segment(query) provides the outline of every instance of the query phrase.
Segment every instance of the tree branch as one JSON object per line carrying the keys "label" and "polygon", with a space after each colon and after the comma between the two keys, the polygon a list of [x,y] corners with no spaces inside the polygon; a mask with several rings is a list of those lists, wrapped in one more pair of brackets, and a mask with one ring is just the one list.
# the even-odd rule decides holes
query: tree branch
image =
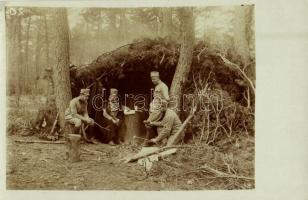
{"label": "tree branch", "polygon": [[248,82],[253,91],[253,92],[255,96],[255,87],[253,83],[243,70],[241,69],[239,65],[236,64],[231,62],[231,61],[224,57],[220,54],[217,55],[220,56],[220,57],[224,62],[225,63],[236,68],[241,74]]}

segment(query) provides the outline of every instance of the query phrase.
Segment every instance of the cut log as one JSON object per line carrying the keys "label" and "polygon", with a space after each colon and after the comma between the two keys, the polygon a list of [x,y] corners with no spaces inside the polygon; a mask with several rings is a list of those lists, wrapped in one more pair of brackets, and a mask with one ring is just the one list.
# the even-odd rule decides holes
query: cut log
{"label": "cut log", "polygon": [[81,156],[80,146],[81,136],[79,135],[73,134],[69,134],[67,140],[67,150],[68,148],[67,154],[68,160],[71,162],[76,162],[80,161],[80,154]]}

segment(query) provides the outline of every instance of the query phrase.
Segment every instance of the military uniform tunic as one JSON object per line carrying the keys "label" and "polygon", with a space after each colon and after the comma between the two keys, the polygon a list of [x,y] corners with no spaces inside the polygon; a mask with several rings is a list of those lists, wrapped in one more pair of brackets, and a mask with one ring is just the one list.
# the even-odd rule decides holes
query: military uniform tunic
{"label": "military uniform tunic", "polygon": [[181,126],[182,126],[182,123],[178,116],[173,110],[169,109],[167,109],[164,116],[162,120],[157,122],[152,122],[153,125],[158,127],[157,128],[158,135],[156,138],[157,142],[159,142],[166,138],[169,138],[175,134],[179,131]]}
{"label": "military uniform tunic", "polygon": [[148,119],[146,120],[149,122],[158,121],[162,116],[162,109],[161,111],[162,104],[166,104],[168,101],[169,100],[168,87],[166,84],[161,81],[160,81],[158,85],[157,84],[154,90],[153,99],[150,105],[150,114]]}

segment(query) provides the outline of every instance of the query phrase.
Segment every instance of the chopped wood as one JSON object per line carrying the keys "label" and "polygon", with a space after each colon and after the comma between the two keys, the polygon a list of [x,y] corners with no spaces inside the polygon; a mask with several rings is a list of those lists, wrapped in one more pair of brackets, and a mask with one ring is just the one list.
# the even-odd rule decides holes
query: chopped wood
{"label": "chopped wood", "polygon": [[80,148],[81,136],[76,134],[68,134],[67,143],[67,152],[68,160],[71,162],[76,162],[80,161],[80,157],[81,153]]}

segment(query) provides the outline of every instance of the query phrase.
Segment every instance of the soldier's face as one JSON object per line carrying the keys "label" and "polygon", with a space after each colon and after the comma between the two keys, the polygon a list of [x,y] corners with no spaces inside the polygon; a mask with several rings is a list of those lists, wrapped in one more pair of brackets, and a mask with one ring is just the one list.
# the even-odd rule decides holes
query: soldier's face
{"label": "soldier's face", "polygon": [[89,95],[81,95],[81,99],[84,101],[87,101],[89,97],[87,96]]}
{"label": "soldier's face", "polygon": [[160,80],[158,76],[151,76],[151,79],[154,85],[157,85],[159,83],[159,79]]}

